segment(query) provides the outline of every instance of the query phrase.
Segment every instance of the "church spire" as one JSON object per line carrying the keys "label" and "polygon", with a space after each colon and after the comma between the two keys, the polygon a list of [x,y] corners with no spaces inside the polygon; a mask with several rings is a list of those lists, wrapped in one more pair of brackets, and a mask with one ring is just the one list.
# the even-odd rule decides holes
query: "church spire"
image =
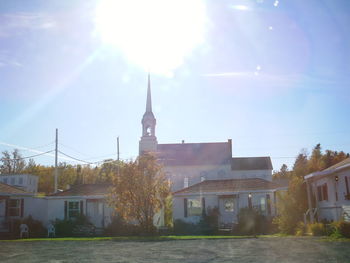
{"label": "church spire", "polygon": [[148,85],[147,96],[146,109],[146,113],[148,112],[152,112],[152,106],[151,91],[150,75],[150,73],[148,73]]}
{"label": "church spire", "polygon": [[150,74],[148,74],[148,87],[147,92],[146,111],[143,116],[141,123],[142,123],[142,136],[139,145],[139,150],[140,154],[144,153],[145,152],[155,152],[157,148],[157,139],[155,135],[155,132],[156,120],[152,111],[151,89],[150,76]]}

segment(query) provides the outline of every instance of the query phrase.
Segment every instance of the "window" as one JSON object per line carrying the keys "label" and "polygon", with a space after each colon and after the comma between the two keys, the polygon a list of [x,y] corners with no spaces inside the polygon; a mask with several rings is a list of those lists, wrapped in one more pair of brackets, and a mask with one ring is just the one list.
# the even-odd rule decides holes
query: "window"
{"label": "window", "polygon": [[265,212],[266,208],[266,201],[265,197],[261,197],[260,200],[260,207],[259,208],[261,212]]}
{"label": "window", "polygon": [[327,183],[324,184],[319,186],[317,186],[317,193],[318,201],[328,201],[328,190]]}
{"label": "window", "polygon": [[190,178],[186,177],[184,179],[184,188],[187,188],[189,185],[189,179]]}
{"label": "window", "polygon": [[23,178],[21,176],[18,181],[19,186],[20,185],[23,185]]}
{"label": "window", "polygon": [[8,210],[9,208],[8,212],[9,210],[9,216],[20,216],[20,199],[10,199],[9,201],[9,205]]}
{"label": "window", "polygon": [[187,202],[187,212],[188,216],[198,216],[202,215],[202,208],[200,199],[188,199]]}
{"label": "window", "polygon": [[232,198],[228,198],[224,200],[224,208],[225,212],[233,212],[234,210],[234,199]]}
{"label": "window", "polygon": [[79,216],[80,214],[80,202],[78,201],[70,201],[72,202],[68,202],[68,218],[75,218]]}
{"label": "window", "polygon": [[15,178],[13,176],[10,181],[12,186],[13,185],[15,184]]}
{"label": "window", "polygon": [[8,179],[6,178],[4,178],[3,181],[6,185],[8,183]]}

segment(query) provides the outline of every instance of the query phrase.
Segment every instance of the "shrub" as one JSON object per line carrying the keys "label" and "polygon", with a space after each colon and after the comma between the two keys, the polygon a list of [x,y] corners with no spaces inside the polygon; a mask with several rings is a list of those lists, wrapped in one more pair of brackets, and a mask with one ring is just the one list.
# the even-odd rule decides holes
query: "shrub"
{"label": "shrub", "polygon": [[350,222],[343,221],[339,221],[341,222],[338,222],[338,226],[339,232],[343,237],[350,238]]}
{"label": "shrub", "polygon": [[314,224],[310,224],[308,225],[309,229],[309,233],[310,231],[313,236],[322,236],[327,234],[325,225],[322,223],[312,223]]}
{"label": "shrub", "polygon": [[47,233],[46,231],[48,231],[46,229],[40,221],[33,219],[31,215],[29,215],[29,216],[23,219],[19,219],[13,220],[12,225],[12,227],[14,234],[15,237],[20,237],[20,226],[21,224],[25,224],[28,226],[29,230],[29,237],[33,238],[40,237],[45,237]]}
{"label": "shrub", "polygon": [[[62,220],[58,219],[53,223],[55,227],[56,232],[56,236],[61,237],[78,236],[83,235],[85,234],[78,230],[82,228],[80,227],[86,227],[92,229],[95,227],[89,222],[88,218],[84,215],[80,215],[80,216],[74,219],[66,219]],[[91,232],[87,234],[91,235]]]}
{"label": "shrub", "polygon": [[269,234],[274,233],[277,231],[277,227],[272,220],[261,214],[258,210],[249,208],[242,208],[239,212],[238,224],[235,230],[235,233],[243,235]]}
{"label": "shrub", "polygon": [[219,210],[217,207],[212,208],[208,207],[206,212],[200,219],[198,223],[194,223],[186,222],[182,220],[178,219],[174,221],[174,226],[173,228],[174,234],[179,235],[213,235],[217,233],[218,232],[218,228]]}
{"label": "shrub", "polygon": [[130,224],[126,222],[121,218],[118,216],[113,216],[111,222],[106,228],[105,231],[105,235],[112,236],[122,236],[139,235],[141,232],[140,227],[139,227],[136,225]]}
{"label": "shrub", "polygon": [[305,235],[306,231],[306,228],[304,223],[300,221],[297,225],[295,229],[295,235],[297,236],[301,236]]}

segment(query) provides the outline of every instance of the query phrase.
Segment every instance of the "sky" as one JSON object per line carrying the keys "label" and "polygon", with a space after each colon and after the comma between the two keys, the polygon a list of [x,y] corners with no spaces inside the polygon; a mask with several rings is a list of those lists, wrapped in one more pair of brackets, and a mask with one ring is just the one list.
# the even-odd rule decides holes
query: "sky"
{"label": "sky", "polygon": [[[0,0],[0,151],[19,148],[23,156],[30,156],[54,150],[55,128],[59,129],[59,150],[67,155],[90,163],[117,156],[117,136],[120,138],[120,159],[136,158],[141,134],[141,119],[145,109],[148,71],[151,75],[153,110],[157,120],[156,135],[159,143],[210,142],[233,141],[233,156],[271,156],[274,169],[278,170],[284,162],[291,167],[297,154],[304,148],[310,153],[315,144],[321,143],[322,149],[350,152],[350,73],[350,2],[346,0],[221,0],[179,0],[121,1],[95,0],[31,0]],[[53,152],[33,158],[38,164],[54,165]],[[61,154],[59,160],[74,164],[80,163]]]}

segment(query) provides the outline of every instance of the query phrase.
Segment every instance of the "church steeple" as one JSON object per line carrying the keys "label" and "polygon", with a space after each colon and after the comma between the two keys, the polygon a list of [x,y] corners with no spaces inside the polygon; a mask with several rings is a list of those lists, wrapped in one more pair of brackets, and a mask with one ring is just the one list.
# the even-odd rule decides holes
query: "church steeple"
{"label": "church steeple", "polygon": [[157,139],[155,135],[155,132],[156,120],[152,111],[151,87],[150,75],[149,73],[148,76],[148,86],[147,91],[146,110],[144,114],[141,122],[142,124],[142,136],[139,145],[139,151],[141,155],[144,152],[155,152],[157,148]]}
{"label": "church steeple", "polygon": [[147,95],[146,108],[146,112],[152,112],[152,106],[151,91],[150,76],[150,74],[148,74],[148,84]]}

